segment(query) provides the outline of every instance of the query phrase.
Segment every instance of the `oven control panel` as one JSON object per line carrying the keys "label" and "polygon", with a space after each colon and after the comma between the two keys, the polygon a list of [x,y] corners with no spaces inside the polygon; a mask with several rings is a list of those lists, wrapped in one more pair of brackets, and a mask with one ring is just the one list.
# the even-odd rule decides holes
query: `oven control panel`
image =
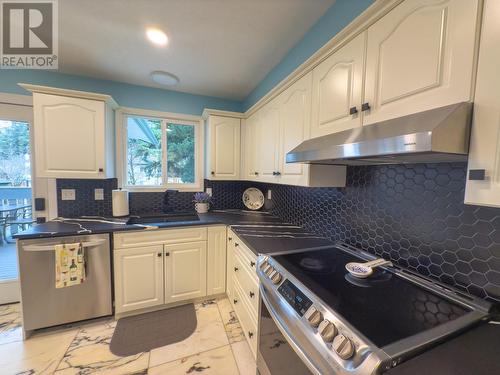
{"label": "oven control panel", "polygon": [[284,298],[293,309],[302,317],[311,306],[313,302],[308,298],[290,281],[287,278],[281,285],[278,289],[278,291]]}

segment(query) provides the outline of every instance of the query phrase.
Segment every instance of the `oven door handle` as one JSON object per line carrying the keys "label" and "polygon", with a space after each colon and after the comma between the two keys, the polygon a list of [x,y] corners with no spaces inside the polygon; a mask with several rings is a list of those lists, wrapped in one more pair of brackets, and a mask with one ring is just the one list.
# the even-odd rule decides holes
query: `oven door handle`
{"label": "oven door handle", "polygon": [[271,317],[278,328],[292,348],[299,357],[304,363],[314,374],[318,375],[322,375],[309,359],[303,352],[299,347],[295,340],[294,340],[280,321],[277,313],[271,302],[268,297],[265,289],[261,283],[260,288],[260,295],[263,301],[269,312]]}

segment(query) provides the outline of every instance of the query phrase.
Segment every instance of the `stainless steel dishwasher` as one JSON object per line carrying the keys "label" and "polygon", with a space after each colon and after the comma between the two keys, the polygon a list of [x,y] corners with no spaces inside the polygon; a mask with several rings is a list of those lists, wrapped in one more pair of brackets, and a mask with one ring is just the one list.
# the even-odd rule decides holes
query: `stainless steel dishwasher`
{"label": "stainless steel dishwasher", "polygon": [[[88,235],[61,237],[45,239],[18,240],[18,249],[22,307],[23,315],[23,329],[28,333],[33,330],[112,314],[111,279],[110,248],[109,234],[100,234],[98,235]],[[78,243],[83,243],[86,267],[86,279],[82,284],[59,289],[55,289],[55,254],[54,245],[64,243]]]}

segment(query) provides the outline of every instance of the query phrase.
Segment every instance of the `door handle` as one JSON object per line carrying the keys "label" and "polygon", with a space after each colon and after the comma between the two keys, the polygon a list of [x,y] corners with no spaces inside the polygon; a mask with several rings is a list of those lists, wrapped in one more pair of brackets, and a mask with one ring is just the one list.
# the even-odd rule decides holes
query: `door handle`
{"label": "door handle", "polygon": [[[25,251],[35,252],[40,251],[54,251],[54,247],[56,243],[49,245],[28,245],[22,248]],[[101,239],[99,240],[82,242],[82,247],[86,248],[98,246],[103,244],[107,241],[105,239]]]}
{"label": "door handle", "polygon": [[255,295],[255,293],[253,292],[249,292],[249,295],[252,299]]}
{"label": "door handle", "polygon": [[165,252],[165,256],[170,256],[170,253],[169,252]]}
{"label": "door handle", "polygon": [[364,103],[363,102],[361,109],[363,111],[367,111],[371,109],[371,108],[368,102]]}
{"label": "door handle", "polygon": [[237,243],[235,243],[234,246],[237,247],[240,245]]}
{"label": "door handle", "polygon": [[251,261],[250,264],[251,267],[254,267],[255,266],[255,262]]}
{"label": "door handle", "polygon": [[162,253],[160,251],[158,254],[157,252],[157,257],[162,257]]}
{"label": "door handle", "polygon": [[252,333],[254,332],[248,331],[248,334],[249,338],[252,338],[254,334]]}
{"label": "door handle", "polygon": [[239,301],[237,299],[233,299],[233,303],[235,304]]}
{"label": "door handle", "polygon": [[239,270],[239,268],[238,267],[234,267],[234,270],[235,272]]}
{"label": "door handle", "polygon": [[349,110],[349,114],[351,115],[354,115],[358,113],[357,107],[355,105],[353,108],[352,106]]}

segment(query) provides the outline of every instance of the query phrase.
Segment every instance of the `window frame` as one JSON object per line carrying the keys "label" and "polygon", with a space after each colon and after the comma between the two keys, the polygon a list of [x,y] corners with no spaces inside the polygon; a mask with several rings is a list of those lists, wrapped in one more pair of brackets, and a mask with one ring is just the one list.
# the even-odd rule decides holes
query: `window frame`
{"label": "window frame", "polygon": [[[168,189],[173,189],[186,192],[202,191],[203,179],[204,125],[203,120],[201,116],[197,116],[166,112],[122,107],[116,111],[116,155],[118,186],[133,192],[162,192]],[[162,168],[162,185],[127,185],[127,124],[126,120],[128,116],[142,117],[161,121],[161,126]],[[193,125],[195,130],[195,179],[194,183],[187,184],[171,183],[167,183],[167,147],[168,141],[166,128],[168,123],[184,125]]]}

